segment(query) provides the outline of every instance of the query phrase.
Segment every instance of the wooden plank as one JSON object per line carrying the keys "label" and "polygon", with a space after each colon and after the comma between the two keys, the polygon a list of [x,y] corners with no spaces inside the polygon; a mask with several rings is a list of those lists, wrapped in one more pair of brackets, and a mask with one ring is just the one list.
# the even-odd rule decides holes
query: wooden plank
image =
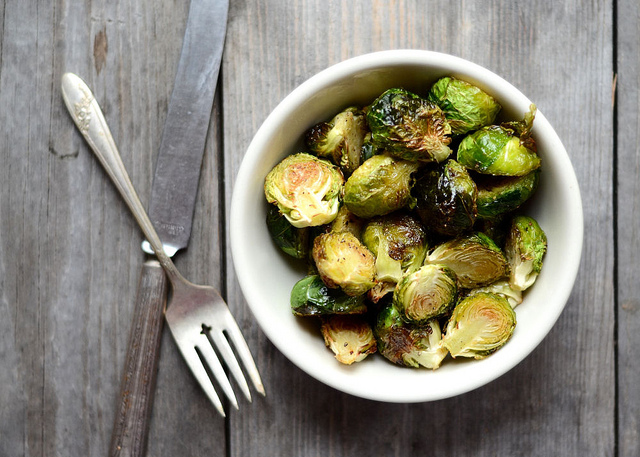
{"label": "wooden plank", "polygon": [[[148,200],[154,163],[182,41],[188,3],[162,2],[49,2],[9,0],[2,5],[3,24],[0,63],[0,148],[5,164],[2,168],[0,228],[0,304],[2,313],[0,352],[3,362],[0,393],[0,455],[104,455],[108,449],[139,272],[145,257],[140,250],[141,233],[108,179],[73,126],[58,91],[62,72],[73,71],[85,79],[95,92],[123,155],[123,160],[144,202]],[[167,334],[164,339],[155,408],[151,426],[149,455],[195,455],[206,450],[225,453],[224,422],[206,401]],[[211,140],[204,160],[207,179],[203,179],[192,248],[176,260],[187,277],[221,286],[220,225],[209,222],[218,217],[217,143]]]}
{"label": "wooden plank", "polygon": [[618,382],[619,456],[624,457],[640,456],[640,391],[637,386],[640,375],[640,363],[636,354],[640,341],[640,293],[636,282],[640,274],[640,190],[640,151],[638,129],[640,125],[639,58],[640,35],[637,20],[640,10],[636,1],[622,1],[617,3],[617,95],[616,99],[617,131],[617,265],[618,359]]}
{"label": "wooden plank", "polygon": [[276,350],[257,327],[245,304],[229,263],[228,296],[265,378],[268,396],[232,415],[229,447],[232,455],[419,455],[427,450],[434,455],[559,455],[563,456],[614,455],[613,279],[612,162],[610,91],[612,80],[612,2],[568,2],[559,9],[506,1],[430,2],[407,1],[387,2],[247,2],[233,4],[224,75],[226,197],[228,203],[237,169],[253,134],[276,104],[301,82],[326,66],[352,56],[376,50],[408,47],[442,51],[465,57],[500,74],[533,99],[557,129],[574,163],[585,202],[585,236],[582,268],[567,308],[550,335],[527,360],[498,380],[478,390],[456,398],[426,404],[392,405],[358,399],[328,388],[297,369]]}

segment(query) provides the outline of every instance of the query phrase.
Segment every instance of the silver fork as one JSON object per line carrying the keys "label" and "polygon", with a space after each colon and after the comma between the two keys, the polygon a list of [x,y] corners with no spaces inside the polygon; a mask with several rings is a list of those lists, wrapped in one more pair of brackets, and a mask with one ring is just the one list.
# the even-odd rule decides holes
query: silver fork
{"label": "silver fork", "polygon": [[74,81],[75,87],[62,85],[63,99],[76,125],[126,202],[165,271],[172,287],[172,291],[165,317],[175,342],[192,372],[210,400],[221,415],[225,416],[224,408],[209,375],[208,370],[233,406],[238,410],[238,404],[227,374],[229,372],[250,403],[251,393],[236,355],[240,360],[256,391],[265,396],[265,390],[258,371],[242,333],[224,301],[213,287],[193,284],[184,278],[164,251],[160,240],[130,180],[103,114],[90,89],[81,81]]}

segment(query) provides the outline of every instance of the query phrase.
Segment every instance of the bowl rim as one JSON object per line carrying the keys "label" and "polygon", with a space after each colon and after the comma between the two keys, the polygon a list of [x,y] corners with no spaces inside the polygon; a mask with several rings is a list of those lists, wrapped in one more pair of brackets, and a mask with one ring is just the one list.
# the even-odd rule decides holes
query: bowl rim
{"label": "bowl rim", "polygon": [[400,389],[384,392],[363,389],[359,386],[344,382],[345,378],[341,376],[334,377],[306,360],[278,338],[279,332],[274,328],[263,325],[268,313],[262,305],[263,299],[244,273],[250,260],[241,236],[243,221],[243,206],[247,198],[251,198],[245,186],[237,185],[252,180],[252,172],[260,162],[262,149],[272,138],[281,120],[296,110],[300,104],[317,92],[351,75],[385,67],[393,67],[399,65],[427,65],[441,67],[452,73],[469,74],[486,82],[489,87],[499,86],[505,97],[512,97],[519,104],[531,105],[531,101],[510,83],[486,68],[460,57],[433,51],[410,49],[400,49],[368,53],[339,62],[315,74],[298,86],[283,99],[264,120],[248,147],[237,174],[231,200],[229,224],[230,243],[233,263],[238,281],[246,301],[265,335],[287,359],[314,378],[338,390],[363,398],[387,402],[406,403],[432,401],[451,397],[471,391],[498,378],[524,360],[544,339],[558,319],[565,307],[573,288],[581,260],[584,228],[582,202],[576,175],[568,155],[556,132],[540,111],[536,112],[536,132],[544,131],[544,135],[554,143],[554,159],[564,168],[563,177],[569,190],[567,196],[571,212],[569,216],[576,231],[569,240],[567,249],[571,254],[563,268],[566,280],[555,290],[554,297],[558,304],[543,326],[536,331],[536,336],[518,352],[508,359],[508,363],[496,364],[488,363],[487,368],[481,371],[477,377],[459,385],[448,386],[437,392],[425,392],[418,395],[413,392],[404,392]]}

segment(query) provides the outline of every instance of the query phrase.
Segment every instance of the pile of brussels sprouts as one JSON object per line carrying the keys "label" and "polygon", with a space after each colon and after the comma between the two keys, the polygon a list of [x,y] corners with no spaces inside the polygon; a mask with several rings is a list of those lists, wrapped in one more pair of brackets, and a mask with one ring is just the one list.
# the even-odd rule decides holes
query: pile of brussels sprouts
{"label": "pile of brussels sprouts", "polygon": [[308,263],[308,274],[295,285],[291,293],[291,309],[296,316],[319,317],[325,343],[345,365],[360,361],[376,351],[400,366],[438,368],[447,355],[482,359],[504,345],[510,339],[516,324],[515,307],[522,302],[522,293],[536,281],[547,245],[546,236],[535,220],[516,211],[534,194],[538,184],[541,163],[531,131],[535,115],[534,104],[521,121],[495,123],[501,107],[494,98],[476,86],[457,78],[445,77],[437,81],[423,97],[398,87],[387,90],[367,107],[349,107],[330,120],[313,126],[305,135],[306,152],[289,155],[266,175],[264,190],[269,206],[267,225],[274,242],[284,253]]}

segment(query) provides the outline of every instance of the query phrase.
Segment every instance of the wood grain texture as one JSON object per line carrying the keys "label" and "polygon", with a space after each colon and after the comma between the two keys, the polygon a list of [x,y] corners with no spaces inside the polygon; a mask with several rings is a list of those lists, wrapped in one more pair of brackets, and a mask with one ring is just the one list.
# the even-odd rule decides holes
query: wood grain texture
{"label": "wood grain texture", "polygon": [[640,363],[635,352],[640,345],[640,291],[637,284],[640,273],[640,181],[640,137],[638,133],[640,128],[640,57],[638,53],[640,46],[640,34],[637,20],[640,10],[636,1],[622,1],[618,3],[617,68],[617,86],[616,109],[618,122],[617,129],[617,183],[617,285],[618,339],[618,377],[619,457],[630,457],[640,455],[640,390],[637,383],[640,378]]}
{"label": "wood grain texture", "polygon": [[[638,292],[638,178],[638,6],[632,1],[513,2],[505,0],[430,1],[408,0],[300,0],[280,1],[232,0],[220,86],[206,148],[191,242],[188,251],[177,255],[176,264],[188,279],[218,287],[227,299],[261,370],[267,393],[222,420],[210,406],[182,360],[168,332],[164,333],[149,439],[148,456],[217,455],[240,456],[319,455],[423,455],[426,449],[437,456],[636,456],[640,448],[638,432],[640,364],[634,354],[639,343]],[[333,63],[368,52],[396,48],[430,49],[461,56],[489,68],[522,90],[554,125],[574,164],[584,198],[585,235],[581,269],[568,305],[552,332],[526,360],[491,384],[457,398],[422,404],[383,404],[342,394],[309,377],[282,356],[259,329],[239,290],[228,249],[226,216],[239,165],[251,139],[270,111],[297,85]],[[145,259],[139,247],[143,238],[120,198],[75,129],[64,108],[59,89],[61,74],[70,70],[84,78],[97,96],[143,203],[148,201],[155,161],[184,31],[189,2],[169,0],[62,1],[6,0],[0,3],[0,273],[0,456],[101,456],[108,451],[140,268]],[[611,99],[616,48],[618,80],[617,125]]]}

